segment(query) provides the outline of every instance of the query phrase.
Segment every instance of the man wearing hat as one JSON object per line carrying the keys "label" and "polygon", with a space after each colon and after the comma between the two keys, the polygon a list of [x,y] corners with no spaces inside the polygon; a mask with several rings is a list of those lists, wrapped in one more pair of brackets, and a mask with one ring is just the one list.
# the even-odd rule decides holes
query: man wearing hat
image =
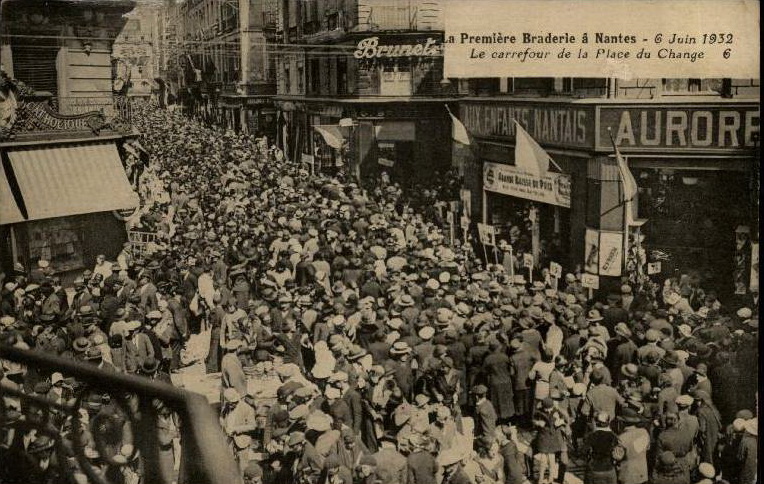
{"label": "man wearing hat", "polygon": [[226,388],[235,388],[240,395],[247,395],[247,382],[242,363],[238,355],[243,346],[243,341],[236,339],[232,339],[228,341],[223,349],[226,352],[221,361],[221,391],[225,391]]}
{"label": "man wearing hat", "polygon": [[263,484],[263,470],[257,460],[250,460],[244,469],[243,476],[244,484]]}
{"label": "man wearing hat", "polygon": [[612,484],[616,484],[617,480],[616,469],[614,465],[614,449],[620,445],[618,438],[614,432],[610,429],[611,421],[611,415],[605,412],[600,411],[593,417],[594,425],[594,430],[585,437],[584,441],[583,450],[587,458],[586,476],[584,482],[591,483]]}
{"label": "man wearing hat", "polygon": [[407,459],[408,477],[407,482],[411,484],[417,483],[427,484],[437,482],[435,480],[438,468],[435,458],[429,450],[428,445],[428,437],[418,433],[414,433],[409,438],[409,443],[411,451]]}
{"label": "man wearing hat", "polygon": [[716,451],[722,429],[721,417],[717,409],[714,406],[710,394],[702,390],[696,390],[694,394],[697,401],[696,414],[699,425],[700,439],[700,461],[715,464]]}
{"label": "man wearing hat", "polygon": [[658,434],[656,441],[657,456],[666,451],[672,451],[682,468],[689,472],[689,471],[695,468],[697,455],[695,444],[696,434],[685,428],[680,425],[679,415],[675,412],[667,412],[664,417],[665,422],[664,427]]}
{"label": "man wearing hat", "polygon": [[590,376],[590,387],[582,404],[581,413],[586,417],[593,418],[600,414],[615,415],[616,407],[622,407],[625,403],[624,398],[612,387],[605,382],[605,373],[599,369],[595,369]]}
{"label": "man wearing hat", "polygon": [[644,422],[644,418],[635,410],[626,406],[618,418],[622,423],[624,427],[618,438],[624,449],[624,457],[618,468],[618,483],[623,484],[643,484],[647,482],[649,477],[647,457],[651,439],[649,433],[641,426]]}
{"label": "man wearing hat", "polygon": [[656,461],[650,482],[654,484],[691,484],[690,473],[678,460],[672,451],[667,450],[656,455]]}
{"label": "man wearing hat", "polygon": [[607,342],[607,355],[605,363],[610,371],[613,381],[613,385],[617,386],[620,382],[622,378],[621,370],[622,366],[636,361],[638,348],[632,340],[632,333],[629,327],[624,322],[620,322],[615,325],[614,330],[615,336]]}
{"label": "man wearing hat", "polygon": [[399,452],[396,446],[396,440],[394,435],[388,433],[382,435],[379,439],[379,449],[372,456],[377,464],[377,474],[380,484],[395,484],[407,482],[408,474],[407,460],[405,456]]}
{"label": "man wearing hat", "polygon": [[384,364],[386,370],[391,371],[395,381],[405,398],[410,399],[412,396],[414,380],[414,374],[410,363],[412,350],[408,343],[401,341],[396,341],[390,349],[390,358]]}
{"label": "man wearing hat", "polygon": [[482,384],[478,384],[471,389],[471,393],[475,399],[475,429],[474,433],[476,439],[487,436],[493,437],[496,426],[497,415],[494,407],[491,401],[487,399],[488,388]]}
{"label": "man wearing hat", "polygon": [[254,408],[241,398],[241,394],[234,387],[229,387],[224,390],[223,394],[221,414],[222,426],[229,438],[230,445],[237,461],[242,469],[244,468],[251,458],[249,448],[252,443],[252,438],[249,434],[257,428],[256,415]]}
{"label": "man wearing hat", "polygon": [[758,418],[754,417],[745,421],[744,426],[744,433],[740,441],[739,448],[738,458],[741,463],[739,479],[739,484],[754,484],[758,482],[758,437]]}

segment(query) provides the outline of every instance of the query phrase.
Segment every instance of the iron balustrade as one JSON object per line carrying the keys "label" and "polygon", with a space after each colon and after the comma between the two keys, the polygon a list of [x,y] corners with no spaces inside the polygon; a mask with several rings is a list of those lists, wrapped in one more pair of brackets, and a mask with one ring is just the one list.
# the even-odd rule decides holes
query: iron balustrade
{"label": "iron balustrade", "polygon": [[[75,391],[70,399],[54,399],[49,394],[39,395],[7,383],[0,384],[0,444],[7,445],[9,433],[34,431],[37,438],[44,436],[52,441],[50,462],[68,482],[83,482],[83,474],[90,483],[105,484],[111,482],[109,476],[123,476],[124,469],[140,468],[144,483],[171,483],[175,478],[162,471],[160,459],[161,444],[158,435],[159,416],[173,412],[178,418],[181,449],[180,466],[185,482],[204,484],[242,484],[240,472],[219,422],[218,416],[205,397],[145,378],[100,369],[96,365],[65,358],[39,350],[26,350],[0,343],[0,358],[14,367],[38,376],[59,372],[68,380],[73,378]],[[85,409],[98,402],[112,406],[115,419],[89,417]],[[0,470],[12,469],[23,462],[3,462],[0,457]],[[86,431],[92,435],[91,446],[81,437]],[[26,475],[22,482],[35,484],[34,475]],[[25,451],[31,453],[33,448],[31,444]]]}

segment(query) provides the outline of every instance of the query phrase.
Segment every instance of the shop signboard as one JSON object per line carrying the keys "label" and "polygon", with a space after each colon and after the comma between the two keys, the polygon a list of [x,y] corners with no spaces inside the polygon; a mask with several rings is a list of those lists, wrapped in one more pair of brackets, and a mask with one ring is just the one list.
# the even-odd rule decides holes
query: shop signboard
{"label": "shop signboard", "polygon": [[552,276],[558,279],[562,277],[562,266],[558,263],[552,261],[551,263],[550,261],[550,266],[549,271]]}
{"label": "shop signboard", "polygon": [[661,261],[655,261],[657,262],[648,263],[647,266],[647,271],[648,275],[651,275],[660,274],[662,270],[662,265]]}
{"label": "shop signboard", "polygon": [[616,232],[600,232],[599,249],[599,267],[598,274],[604,276],[620,276],[622,271],[623,261],[623,234]]}
{"label": "shop signboard", "polygon": [[570,175],[548,172],[539,176],[526,173],[515,166],[488,162],[484,162],[484,168],[483,185],[485,190],[558,206],[570,208],[571,180]]}
{"label": "shop signboard", "polygon": [[703,105],[606,106],[598,106],[598,118],[597,149],[612,149],[608,129],[610,129],[616,144],[621,149],[699,151],[716,151],[754,148],[757,142],[760,129],[760,109],[758,104],[737,104]]}
{"label": "shop signboard", "polygon": [[462,104],[459,118],[472,136],[495,138],[514,139],[516,135],[515,119],[541,146],[550,145],[581,148],[592,148],[594,144],[594,107],[568,104],[525,103],[498,103],[468,102]]}
{"label": "shop signboard", "polygon": [[485,245],[495,246],[495,230],[494,226],[486,224],[477,223],[480,242]]}
{"label": "shop signboard", "polygon": [[581,280],[583,288],[594,289],[599,289],[599,276],[597,275],[585,273],[581,275]]}

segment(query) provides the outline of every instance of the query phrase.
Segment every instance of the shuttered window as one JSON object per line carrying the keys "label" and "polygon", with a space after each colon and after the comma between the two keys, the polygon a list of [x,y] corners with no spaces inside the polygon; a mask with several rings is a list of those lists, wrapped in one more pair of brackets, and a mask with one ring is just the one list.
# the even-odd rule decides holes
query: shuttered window
{"label": "shuttered window", "polygon": [[34,44],[12,45],[12,59],[15,78],[23,82],[37,91],[47,91],[57,96],[57,77],[56,60],[58,49],[55,39],[35,39]]}

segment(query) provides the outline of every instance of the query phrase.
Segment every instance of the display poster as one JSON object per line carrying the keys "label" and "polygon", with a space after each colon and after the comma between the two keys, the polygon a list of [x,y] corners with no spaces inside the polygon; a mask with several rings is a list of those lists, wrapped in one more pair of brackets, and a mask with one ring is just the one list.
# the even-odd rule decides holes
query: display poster
{"label": "display poster", "polygon": [[597,274],[599,270],[599,235],[598,231],[591,229],[586,229],[585,236],[585,257],[584,270],[588,273]]}
{"label": "display poster", "polygon": [[600,232],[599,237],[599,256],[598,273],[603,276],[620,276],[622,272],[623,262],[623,234],[616,232]]}

